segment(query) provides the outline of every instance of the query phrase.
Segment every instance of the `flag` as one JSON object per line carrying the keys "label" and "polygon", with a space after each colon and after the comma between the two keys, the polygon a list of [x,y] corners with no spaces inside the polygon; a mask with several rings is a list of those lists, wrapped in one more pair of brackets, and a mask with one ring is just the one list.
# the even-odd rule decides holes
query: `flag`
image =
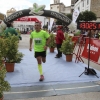
{"label": "flag", "polygon": [[76,26],[76,21],[79,15],[79,13],[78,9],[76,9],[73,11],[72,20],[72,21],[70,25],[68,25],[68,28],[72,31],[76,31],[77,29],[76,28],[77,24]]}
{"label": "flag", "polygon": [[73,12],[72,19],[73,23],[75,23],[79,15],[79,10],[77,9],[76,8]]}
{"label": "flag", "polygon": [[50,22],[48,26],[48,30],[51,30],[53,25],[54,19],[52,18],[50,18]]}

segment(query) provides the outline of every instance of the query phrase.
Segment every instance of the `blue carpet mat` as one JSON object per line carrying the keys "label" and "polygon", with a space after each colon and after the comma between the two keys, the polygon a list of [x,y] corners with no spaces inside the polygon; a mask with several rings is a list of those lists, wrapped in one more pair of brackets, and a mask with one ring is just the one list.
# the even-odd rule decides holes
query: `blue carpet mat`
{"label": "blue carpet mat", "polygon": [[[84,67],[87,67],[87,65],[83,63],[79,62],[80,63],[75,63],[74,58],[72,62],[66,62],[64,54],[61,59],[60,57],[59,59],[55,58],[56,52],[57,52],[56,49],[54,53],[50,53],[48,49],[47,54],[47,59],[46,63],[44,63],[42,64],[43,68],[43,72],[45,77],[45,80],[43,82],[39,82],[39,74],[37,66],[37,62],[35,58],[34,59],[34,54],[33,50],[31,53],[28,49],[21,49],[18,51],[21,51],[24,55],[23,59],[20,64],[15,64],[15,68],[14,72],[8,72],[6,75],[6,80],[10,83],[11,87],[29,86],[38,85],[45,85],[67,83],[71,83],[88,82],[96,81],[100,80],[100,78],[98,78],[94,75],[95,76],[91,75],[85,75],[83,74],[80,78],[79,75],[84,71]],[[98,76],[100,77],[100,71],[96,70]]]}

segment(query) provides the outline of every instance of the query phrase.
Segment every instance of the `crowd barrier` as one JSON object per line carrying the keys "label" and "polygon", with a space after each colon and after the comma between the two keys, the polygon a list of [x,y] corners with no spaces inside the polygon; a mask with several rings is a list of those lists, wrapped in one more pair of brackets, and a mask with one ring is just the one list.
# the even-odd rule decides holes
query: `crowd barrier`
{"label": "crowd barrier", "polygon": [[[77,62],[78,64],[79,61],[84,63],[83,59],[82,58],[82,57],[88,59],[89,47],[89,38],[87,37],[85,37],[81,35],[82,36],[77,37],[73,37],[73,41],[75,41],[75,40],[79,42],[75,45],[75,48],[73,54],[75,54],[76,58],[75,57],[75,62]],[[90,60],[95,63],[100,65],[100,40],[96,38],[90,38]],[[77,52],[75,52],[76,50],[77,47]]]}
{"label": "crowd barrier", "polygon": [[84,63],[83,58],[82,60],[81,54],[83,46],[83,42],[84,43],[82,38],[84,37],[80,35],[81,36],[74,36],[72,39],[72,41],[76,42],[75,43],[75,47],[73,53],[76,57],[75,59],[75,63],[76,61],[78,64],[79,61]]}
{"label": "crowd barrier", "polygon": [[[92,62],[96,62],[94,63],[100,64],[100,40],[95,38],[91,38],[90,41],[90,59]],[[85,38],[86,40],[84,47],[84,49],[81,56],[87,59],[88,59],[89,45],[89,38]]]}

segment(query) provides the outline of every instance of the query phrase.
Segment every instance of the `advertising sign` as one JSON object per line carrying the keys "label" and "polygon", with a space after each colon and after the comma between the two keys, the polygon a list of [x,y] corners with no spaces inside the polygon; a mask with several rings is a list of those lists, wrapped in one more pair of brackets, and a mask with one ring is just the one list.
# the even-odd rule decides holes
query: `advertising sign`
{"label": "advertising sign", "polygon": [[[98,63],[99,58],[100,54],[100,40],[98,39],[90,39],[90,60],[91,60]],[[86,38],[86,43],[84,49],[82,53],[82,56],[88,59],[89,55],[88,57],[89,51],[89,38]]]}

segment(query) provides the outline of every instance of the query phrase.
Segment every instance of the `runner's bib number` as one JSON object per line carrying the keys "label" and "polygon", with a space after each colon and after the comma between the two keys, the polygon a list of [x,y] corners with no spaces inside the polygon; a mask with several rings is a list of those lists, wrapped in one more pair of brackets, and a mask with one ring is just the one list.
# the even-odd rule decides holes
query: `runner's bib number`
{"label": "runner's bib number", "polygon": [[34,41],[35,41],[35,45],[41,45],[42,43],[42,39],[40,38],[35,38]]}

